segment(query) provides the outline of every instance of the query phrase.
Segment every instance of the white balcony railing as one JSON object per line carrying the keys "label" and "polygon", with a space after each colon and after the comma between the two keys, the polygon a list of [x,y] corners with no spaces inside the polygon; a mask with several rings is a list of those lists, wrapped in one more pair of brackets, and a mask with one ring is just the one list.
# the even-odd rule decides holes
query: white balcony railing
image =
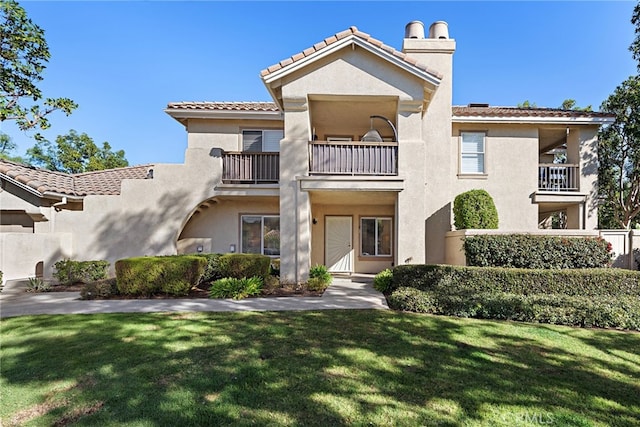
{"label": "white balcony railing", "polygon": [[572,164],[539,164],[539,190],[544,191],[579,191],[579,166]]}

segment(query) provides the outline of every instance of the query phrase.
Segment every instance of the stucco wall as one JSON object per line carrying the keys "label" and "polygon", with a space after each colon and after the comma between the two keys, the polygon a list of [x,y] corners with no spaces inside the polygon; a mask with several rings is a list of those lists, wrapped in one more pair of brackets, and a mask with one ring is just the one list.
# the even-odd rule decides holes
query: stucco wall
{"label": "stucco wall", "polygon": [[36,276],[38,270],[42,269],[44,278],[50,278],[53,272],[53,264],[59,260],[71,257],[73,253],[72,233],[27,234],[23,233],[8,233],[2,232],[0,236],[0,269],[3,273],[3,280],[21,279]]}
{"label": "stucco wall", "polygon": [[[362,273],[377,273],[386,268],[392,267],[394,263],[393,257],[378,258],[366,257],[361,256],[360,243],[360,217],[393,217],[394,229],[396,228],[395,209],[395,205],[377,205],[373,204],[365,205],[338,205],[312,204],[312,213],[316,223],[312,225],[311,242],[312,240],[311,253],[311,265],[322,264],[326,264],[325,257],[325,218],[328,216],[352,216],[352,245],[354,257],[354,271]],[[393,253],[396,254],[397,248],[393,248]]]}
{"label": "stucco wall", "polygon": [[[538,190],[538,129],[532,126],[496,125],[490,126],[484,125],[454,124],[451,145],[452,149],[451,156],[455,163],[455,172],[452,177],[453,187],[452,202],[456,195],[472,189],[484,189],[492,196],[499,215],[499,229],[504,230],[538,230],[538,206],[532,203],[531,197]],[[470,175],[459,175],[460,143],[459,133],[463,131],[481,131],[486,133],[485,144],[485,175],[475,178]]]}

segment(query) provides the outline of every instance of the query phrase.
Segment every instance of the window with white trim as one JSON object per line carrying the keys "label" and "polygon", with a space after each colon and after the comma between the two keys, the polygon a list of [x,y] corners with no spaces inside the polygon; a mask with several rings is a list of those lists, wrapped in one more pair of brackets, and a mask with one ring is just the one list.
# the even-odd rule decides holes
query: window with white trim
{"label": "window with white trim", "polygon": [[279,216],[271,215],[241,215],[241,244],[240,253],[246,253],[261,254],[271,256],[280,256],[280,229]]}
{"label": "window with white trim", "polygon": [[383,256],[387,257],[392,255],[392,218],[386,217],[362,217],[360,226],[361,252],[361,256]]}
{"label": "window with white trim", "polygon": [[485,133],[481,132],[461,132],[460,141],[461,139],[460,148],[461,157],[460,160],[460,173],[465,174],[485,174]]}
{"label": "window with white trim", "polygon": [[243,151],[248,152],[279,152],[279,146],[280,140],[284,138],[284,130],[242,130],[242,137]]}

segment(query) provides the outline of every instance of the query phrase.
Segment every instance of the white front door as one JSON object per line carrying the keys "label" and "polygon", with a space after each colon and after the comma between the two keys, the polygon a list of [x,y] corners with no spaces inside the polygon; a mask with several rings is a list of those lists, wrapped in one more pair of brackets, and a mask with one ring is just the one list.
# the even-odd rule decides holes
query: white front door
{"label": "white front door", "polygon": [[325,216],[325,262],[327,267],[330,272],[353,272],[352,216]]}

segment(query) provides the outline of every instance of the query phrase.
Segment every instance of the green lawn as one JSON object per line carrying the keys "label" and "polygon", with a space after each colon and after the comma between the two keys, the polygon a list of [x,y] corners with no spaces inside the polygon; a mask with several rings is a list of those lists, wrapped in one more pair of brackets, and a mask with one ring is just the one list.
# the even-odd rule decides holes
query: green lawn
{"label": "green lawn", "polygon": [[117,314],[19,317],[1,320],[0,414],[2,426],[19,425],[181,426],[192,425],[488,425],[637,426],[640,422],[640,334],[634,333],[442,317],[387,311],[351,311],[256,313]]}

